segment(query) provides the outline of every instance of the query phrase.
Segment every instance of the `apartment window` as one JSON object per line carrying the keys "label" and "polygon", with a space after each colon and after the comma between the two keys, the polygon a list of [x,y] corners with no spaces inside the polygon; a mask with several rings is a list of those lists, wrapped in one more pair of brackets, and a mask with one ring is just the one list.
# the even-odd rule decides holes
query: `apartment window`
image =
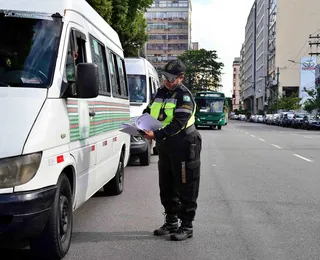
{"label": "apartment window", "polygon": [[90,42],[93,61],[98,67],[99,73],[99,93],[104,94],[110,94],[111,90],[110,89],[110,84],[109,80],[107,64],[105,46],[96,39],[94,37],[90,36]]}

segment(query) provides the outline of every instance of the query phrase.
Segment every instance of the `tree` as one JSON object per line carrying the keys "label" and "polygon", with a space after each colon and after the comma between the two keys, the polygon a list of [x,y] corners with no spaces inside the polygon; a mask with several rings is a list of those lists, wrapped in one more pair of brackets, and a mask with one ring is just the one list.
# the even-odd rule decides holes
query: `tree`
{"label": "tree", "polygon": [[287,110],[296,110],[300,109],[302,105],[300,104],[301,98],[298,97],[296,93],[295,93],[288,97],[285,97],[287,96],[279,98],[278,103],[278,109],[289,111]]}
{"label": "tree", "polygon": [[147,42],[148,38],[146,30],[147,24],[145,19],[144,14],[147,8],[152,4],[153,0],[87,0],[90,5],[109,23],[118,34],[124,50],[124,55],[127,57],[131,57],[138,56],[138,50]]}
{"label": "tree", "polygon": [[217,88],[220,84],[220,78],[222,73],[223,63],[217,61],[218,57],[216,51],[210,51],[203,49],[198,50],[189,50],[184,53],[178,57],[186,66],[185,80],[185,84],[190,90],[194,92],[202,90],[210,90]]}
{"label": "tree", "polygon": [[303,105],[304,105],[304,110],[305,110],[309,113],[316,110],[318,113],[320,110],[320,89],[318,86],[316,89],[306,90],[308,89],[304,88],[304,91],[311,97],[305,101]]}

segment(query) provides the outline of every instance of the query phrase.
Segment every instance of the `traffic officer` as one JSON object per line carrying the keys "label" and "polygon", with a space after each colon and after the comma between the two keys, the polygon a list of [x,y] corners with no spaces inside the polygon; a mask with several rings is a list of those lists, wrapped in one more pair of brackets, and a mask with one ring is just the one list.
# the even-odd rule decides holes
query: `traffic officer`
{"label": "traffic officer", "polygon": [[[159,175],[160,199],[165,211],[166,216],[164,225],[154,231],[154,235],[160,236],[170,234],[171,240],[181,241],[193,236],[193,222],[196,214],[198,193],[199,192],[200,168],[201,136],[194,126],[196,105],[191,92],[182,84],[186,67],[180,60],[169,61],[164,68],[162,75],[164,86],[158,89],[158,92],[144,112],[149,114],[163,123],[163,127],[155,131],[145,131],[145,137],[150,140],[156,139],[156,147],[159,153],[159,159],[158,163]],[[179,226],[179,218],[182,224]]]}

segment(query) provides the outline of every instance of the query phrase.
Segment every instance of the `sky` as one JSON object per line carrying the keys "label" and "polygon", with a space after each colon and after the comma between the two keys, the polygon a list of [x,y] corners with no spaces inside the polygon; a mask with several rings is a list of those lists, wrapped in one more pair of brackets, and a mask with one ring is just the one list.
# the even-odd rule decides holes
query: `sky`
{"label": "sky", "polygon": [[255,0],[192,0],[192,42],[199,42],[200,48],[203,48],[207,50],[216,50],[218,56],[224,64],[222,79],[223,91],[228,97],[232,96],[233,71],[232,64],[235,57],[239,57],[242,43],[244,42],[246,21],[250,10]]}

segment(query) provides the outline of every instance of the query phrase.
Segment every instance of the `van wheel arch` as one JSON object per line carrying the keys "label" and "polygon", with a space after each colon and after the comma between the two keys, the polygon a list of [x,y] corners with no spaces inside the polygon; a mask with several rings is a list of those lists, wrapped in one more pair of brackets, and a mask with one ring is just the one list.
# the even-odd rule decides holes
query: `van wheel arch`
{"label": "van wheel arch", "polygon": [[65,174],[68,179],[70,183],[73,196],[73,198],[75,198],[76,184],[76,175],[75,168],[71,165],[69,165],[65,167],[60,174],[61,176],[61,174]]}

